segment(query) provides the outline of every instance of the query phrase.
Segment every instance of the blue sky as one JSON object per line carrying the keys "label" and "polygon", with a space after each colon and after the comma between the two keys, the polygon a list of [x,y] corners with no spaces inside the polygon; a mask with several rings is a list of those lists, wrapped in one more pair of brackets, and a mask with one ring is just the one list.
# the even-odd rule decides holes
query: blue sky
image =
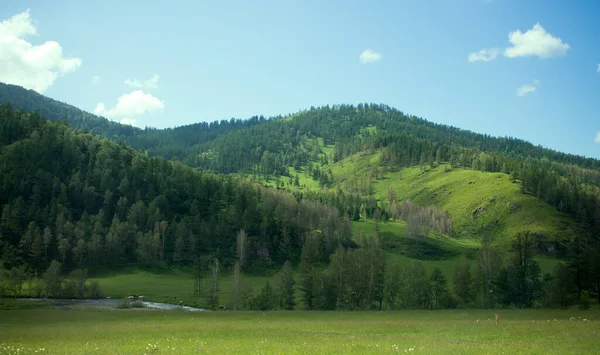
{"label": "blue sky", "polygon": [[166,127],[204,121],[291,113],[317,105],[369,102],[384,103],[432,121],[492,135],[516,137],[562,151],[600,158],[600,2],[595,1],[461,0],[377,1],[111,1],[43,1],[4,0],[0,13],[0,79],[35,89],[46,95],[113,119],[141,126]]}

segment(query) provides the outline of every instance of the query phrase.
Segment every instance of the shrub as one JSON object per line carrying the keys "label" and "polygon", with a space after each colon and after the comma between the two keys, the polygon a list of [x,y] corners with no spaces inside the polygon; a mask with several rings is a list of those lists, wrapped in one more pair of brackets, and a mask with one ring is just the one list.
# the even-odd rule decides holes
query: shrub
{"label": "shrub", "polygon": [[103,297],[103,293],[102,292],[99,284],[98,281],[91,281],[88,287],[87,288],[87,297],[89,298],[98,299]]}

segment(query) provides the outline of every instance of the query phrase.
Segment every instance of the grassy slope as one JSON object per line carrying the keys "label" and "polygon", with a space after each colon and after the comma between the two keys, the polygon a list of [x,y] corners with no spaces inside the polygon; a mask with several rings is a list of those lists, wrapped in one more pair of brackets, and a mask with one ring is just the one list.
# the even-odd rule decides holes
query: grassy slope
{"label": "grassy slope", "polygon": [[[450,213],[457,235],[455,241],[466,246],[477,246],[484,232],[495,243],[505,247],[516,233],[527,230],[542,234],[550,240],[563,240],[573,234],[581,232],[571,217],[557,211],[551,206],[533,196],[521,193],[519,184],[510,182],[509,176],[501,173],[488,173],[474,170],[452,169],[446,172],[443,165],[432,169],[421,170],[419,167],[405,168],[397,172],[389,172],[381,175],[379,180],[374,180],[375,197],[385,202],[388,189],[392,188],[396,193],[399,201],[408,199],[420,205],[434,204]],[[373,167],[378,165],[378,155],[363,155],[357,154],[333,165],[332,170],[337,180],[343,185],[350,185],[354,181],[365,180],[369,175]]]}
{"label": "grassy slope", "polygon": [[104,311],[100,310],[87,310],[38,309],[32,310],[0,311],[0,353],[12,354],[40,352],[46,354],[190,354],[203,353],[226,354],[395,354],[403,353],[436,354],[597,354],[600,313],[596,310],[587,311],[559,310],[502,310],[500,326],[496,327],[493,321],[493,311],[477,310],[379,312],[201,312],[125,310]]}
{"label": "grassy slope", "polygon": [[[437,167],[423,170],[418,167],[404,168],[399,171],[382,173],[378,154],[356,154],[330,166],[338,184],[346,188],[357,187],[371,175],[373,167],[379,168],[379,179],[374,180],[374,196],[380,201],[387,202],[388,189],[393,189],[396,193],[398,201],[410,200],[420,205],[434,204],[450,213],[457,234],[454,238],[431,235],[426,236],[427,241],[444,249],[460,254],[472,254],[480,245],[481,238],[485,233],[501,250],[506,251],[513,236],[519,232],[527,230],[544,235],[550,240],[563,240],[583,232],[570,216],[557,211],[551,206],[531,195],[521,193],[519,184],[511,182],[508,175],[499,173],[488,173],[479,171],[451,168],[446,171],[445,164]],[[428,270],[440,267],[448,280],[451,280],[456,258],[422,261]],[[381,231],[390,231],[400,238],[405,236],[405,222],[391,222],[382,224]],[[558,259],[542,256],[537,257],[543,273],[551,272]],[[408,263],[411,258],[391,252],[387,252],[391,262]],[[368,227],[369,222],[361,222],[353,224],[362,231],[372,233],[374,227]]]}

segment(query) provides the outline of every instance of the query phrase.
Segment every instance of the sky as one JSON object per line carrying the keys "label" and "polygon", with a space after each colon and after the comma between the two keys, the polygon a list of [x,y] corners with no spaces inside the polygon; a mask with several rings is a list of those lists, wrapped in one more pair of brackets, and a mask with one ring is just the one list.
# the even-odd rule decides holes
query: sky
{"label": "sky", "polygon": [[164,128],[204,121],[289,114],[315,106],[341,104],[382,103],[428,120],[491,135],[515,137],[561,151],[600,159],[600,1],[519,0],[289,1],[88,1],[3,0],[0,9],[0,81],[31,88],[45,95],[126,124]]}

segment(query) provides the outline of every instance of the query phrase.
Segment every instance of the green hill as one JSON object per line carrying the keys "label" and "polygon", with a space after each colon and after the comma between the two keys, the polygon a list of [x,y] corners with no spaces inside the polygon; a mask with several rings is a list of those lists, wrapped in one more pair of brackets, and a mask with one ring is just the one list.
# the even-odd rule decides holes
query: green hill
{"label": "green hill", "polygon": [[[494,264],[499,303],[531,307],[535,288],[540,293],[539,269],[556,274],[544,280],[546,288],[570,287],[570,303],[582,300],[582,292],[600,296],[600,284],[593,252],[597,247],[596,228],[600,223],[600,161],[554,151],[512,138],[492,137],[429,122],[383,105],[368,104],[313,108],[290,116],[204,123],[162,130],[152,129],[126,131],[99,118],[83,116],[72,107],[24,92],[26,109],[46,113],[59,123],[48,122],[39,116],[0,106],[0,204],[2,208],[0,253],[3,267],[13,270],[25,264],[30,272],[41,272],[58,259],[68,270],[80,267],[93,268],[131,266],[193,268],[201,255],[200,267],[208,274],[216,259],[229,275],[241,259],[236,235],[242,230],[247,237],[244,271],[249,278],[272,276],[286,260],[292,262],[303,276],[302,290],[316,289],[315,303],[304,301],[308,308],[339,309],[364,309],[383,302],[385,283],[390,274],[422,280],[429,274],[452,278],[458,261],[475,266],[482,253],[494,248],[506,264]],[[430,301],[405,290],[403,306],[424,309]],[[538,260],[529,270],[519,270],[511,256],[518,252]],[[81,130],[110,138],[120,144],[66,127],[61,115]],[[517,279],[529,274],[531,284],[524,293]],[[12,96],[20,90],[6,86],[8,101],[21,102]],[[477,286],[480,297],[492,290],[490,278],[485,289]],[[560,267],[553,269],[559,259],[569,263],[567,272]],[[105,280],[115,295],[120,284]],[[266,285],[261,294],[271,292]]]}

